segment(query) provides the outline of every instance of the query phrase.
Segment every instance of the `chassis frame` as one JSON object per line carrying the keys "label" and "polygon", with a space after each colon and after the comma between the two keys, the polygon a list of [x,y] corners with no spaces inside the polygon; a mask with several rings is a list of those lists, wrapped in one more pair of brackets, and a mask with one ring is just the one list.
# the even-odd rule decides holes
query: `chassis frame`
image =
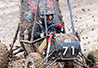
{"label": "chassis frame", "polygon": [[[31,48],[33,48],[31,47],[35,48],[35,50],[33,50],[34,49],[30,49],[33,51],[32,52],[36,51],[36,50],[37,49],[34,47],[34,43],[35,43],[50,36],[50,35],[47,34],[47,26],[46,21],[47,23],[45,15],[45,11],[44,12],[45,23],[46,29],[46,34],[48,35],[43,38],[40,38],[36,40],[32,41],[22,40],[20,40],[21,47],[16,47],[18,48],[14,49],[13,50],[14,44],[16,41],[18,35],[20,24],[20,22],[17,29],[17,30],[15,34],[15,36],[13,40],[13,43],[9,46],[11,46],[11,49],[9,51],[9,55],[8,55],[11,59],[13,56],[14,55],[15,55],[23,51],[24,51],[24,56],[26,57],[28,55],[23,43],[31,44],[30,45]],[[51,61],[53,62],[49,64],[45,67],[47,68],[52,65],[52,64],[56,62],[59,62],[64,61],[62,62],[67,61],[72,61],[80,66],[85,68],[89,68],[89,66],[87,66],[85,61],[87,60],[88,61],[91,63],[93,62],[88,59],[86,59],[88,58],[84,56],[81,50],[80,53],[77,55],[81,57],[83,61],[80,61],[80,59],[76,57],[74,58],[64,58],[60,59],[62,58],[57,58],[53,61]],[[67,0],[69,8],[71,21],[72,29],[74,35],[76,35],[75,28],[74,30],[74,25],[73,21],[71,7],[70,2],[71,1]],[[53,52],[47,55],[44,59],[44,61],[48,59],[56,50],[53,51]],[[21,48],[22,46],[22,50],[21,50],[16,53],[14,53],[12,52],[18,49]],[[44,10],[45,10],[45,5],[43,5],[44,7],[43,6]],[[35,18],[36,20],[36,15],[37,13],[36,11]],[[35,20],[35,22],[36,22],[36,21]],[[35,23],[34,24],[35,26]]]}

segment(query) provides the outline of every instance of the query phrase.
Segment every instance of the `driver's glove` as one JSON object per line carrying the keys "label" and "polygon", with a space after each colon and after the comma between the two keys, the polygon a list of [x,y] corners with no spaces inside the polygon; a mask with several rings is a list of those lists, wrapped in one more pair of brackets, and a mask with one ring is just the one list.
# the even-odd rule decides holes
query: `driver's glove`
{"label": "driver's glove", "polygon": [[65,33],[65,31],[63,27],[62,28],[60,23],[58,23],[56,24],[57,32],[57,33],[61,33],[59,32]]}
{"label": "driver's glove", "polygon": [[40,36],[42,39],[45,35],[45,33],[41,33]]}
{"label": "driver's glove", "polygon": [[61,28],[61,24],[59,23],[57,23],[56,26],[59,30]]}
{"label": "driver's glove", "polygon": [[[46,33],[41,33],[40,36],[42,39],[45,35],[46,37]],[[50,32],[47,33],[50,34]]]}

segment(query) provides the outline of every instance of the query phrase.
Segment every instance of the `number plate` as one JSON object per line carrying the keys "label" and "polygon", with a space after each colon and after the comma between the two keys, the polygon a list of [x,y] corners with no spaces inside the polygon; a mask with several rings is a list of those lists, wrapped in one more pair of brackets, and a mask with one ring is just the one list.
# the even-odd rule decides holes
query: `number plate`
{"label": "number plate", "polygon": [[[66,55],[69,48],[70,47],[65,46],[67,47],[63,47],[64,50],[63,55]],[[74,46],[71,46],[71,54],[74,55],[75,55],[75,50]]]}
{"label": "number plate", "polygon": [[61,45],[62,47],[62,51],[61,49],[63,57],[66,58],[71,58],[76,57],[81,50],[80,45],[81,44],[77,41],[73,41],[73,42],[68,43],[70,42],[66,43],[64,41]]}

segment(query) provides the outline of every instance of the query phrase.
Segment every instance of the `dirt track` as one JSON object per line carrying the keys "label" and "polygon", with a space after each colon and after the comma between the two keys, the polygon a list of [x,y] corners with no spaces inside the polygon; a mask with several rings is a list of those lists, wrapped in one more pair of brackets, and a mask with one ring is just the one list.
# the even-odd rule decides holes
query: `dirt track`
{"label": "dirt track", "polygon": [[[97,34],[98,32],[98,27],[97,29],[98,23],[98,8],[96,7],[98,4],[98,0],[85,0],[87,1],[81,0],[70,0],[71,2],[72,9],[74,22],[75,24],[76,30],[80,33],[81,37],[82,42],[81,40],[81,42],[83,46],[91,50],[92,45],[93,45],[93,49],[94,48],[96,44],[96,40],[98,36]],[[17,26],[19,22],[19,6],[20,2],[19,1],[21,0],[0,0],[0,40],[1,42],[6,44],[7,46],[12,42]],[[65,23],[65,27],[67,27],[66,30],[66,32],[71,31],[70,28],[72,28],[68,25],[70,25],[70,21],[68,7],[66,2],[68,2],[64,0],[60,0],[60,4],[63,16],[64,16],[63,19]],[[20,44],[17,41],[16,45]]]}
{"label": "dirt track", "polygon": [[6,44],[7,46],[11,43],[12,43],[13,38],[18,24],[19,22],[19,0],[0,0],[0,38],[1,42]]}

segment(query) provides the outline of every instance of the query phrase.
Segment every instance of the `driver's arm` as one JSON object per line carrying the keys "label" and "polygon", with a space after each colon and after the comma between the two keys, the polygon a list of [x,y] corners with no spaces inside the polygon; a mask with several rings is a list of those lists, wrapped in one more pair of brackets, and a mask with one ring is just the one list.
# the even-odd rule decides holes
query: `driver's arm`
{"label": "driver's arm", "polygon": [[35,40],[39,38],[40,38],[41,30],[40,26],[37,24],[35,24],[34,31],[33,35],[34,39]]}
{"label": "driver's arm", "polygon": [[45,36],[45,33],[42,33],[41,28],[39,24],[36,24],[34,28],[34,35],[33,33],[34,40],[39,39],[37,38],[41,38]]}

